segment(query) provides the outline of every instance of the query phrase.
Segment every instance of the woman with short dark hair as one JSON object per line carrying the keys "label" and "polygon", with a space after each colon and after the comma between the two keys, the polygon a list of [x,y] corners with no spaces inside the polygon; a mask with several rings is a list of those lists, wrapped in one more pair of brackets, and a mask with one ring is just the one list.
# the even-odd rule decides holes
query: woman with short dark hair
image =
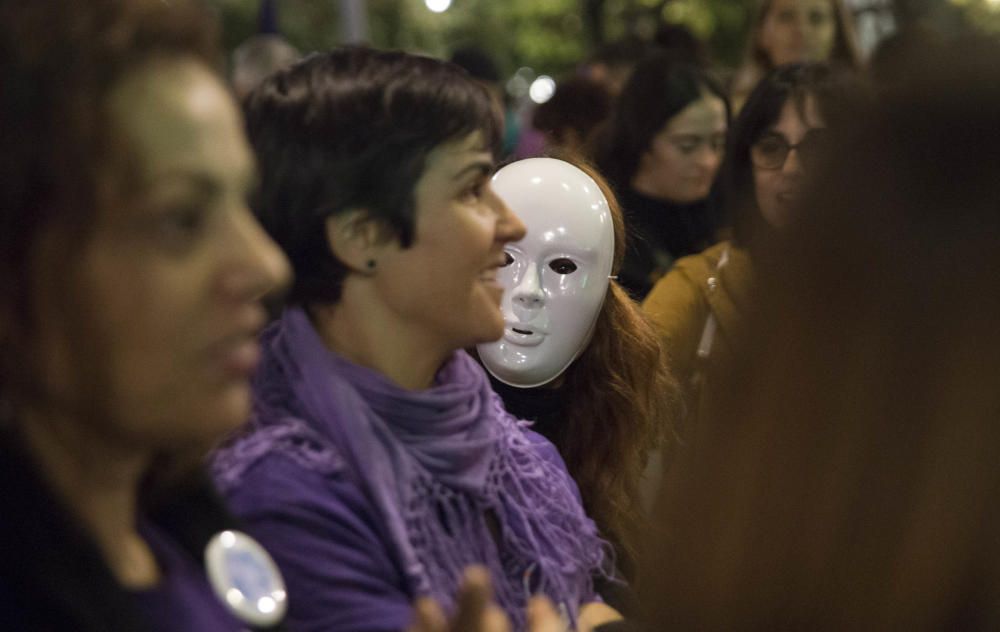
{"label": "woman with short dark hair", "polygon": [[413,599],[430,595],[450,609],[465,567],[476,563],[489,569],[497,602],[519,630],[526,625],[525,608],[531,595],[545,594],[574,621],[594,595],[591,580],[603,565],[603,544],[582,509],[577,490],[553,446],[506,413],[480,366],[461,349],[499,337],[503,331],[497,269],[505,263],[503,245],[522,236],[525,228],[489,187],[500,132],[498,114],[487,91],[452,64],[404,53],[347,48],[309,58],[265,81],[247,100],[248,126],[263,174],[257,210],[266,228],[289,256],[297,276],[287,309],[264,334],[265,360],[255,383],[255,411],[249,432],[235,439],[216,456],[216,475],[239,514],[275,555],[297,600],[290,600],[290,620],[309,629],[399,630],[411,623]]}

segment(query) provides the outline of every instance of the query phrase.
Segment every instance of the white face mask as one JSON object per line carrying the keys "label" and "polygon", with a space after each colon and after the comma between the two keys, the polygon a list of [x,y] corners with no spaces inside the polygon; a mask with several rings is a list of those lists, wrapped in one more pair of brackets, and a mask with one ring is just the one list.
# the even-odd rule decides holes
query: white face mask
{"label": "white face mask", "polygon": [[492,179],[492,188],[527,226],[526,238],[505,247],[510,264],[499,270],[498,279],[505,290],[501,306],[505,322],[504,335],[499,341],[478,346],[479,355],[490,373],[502,382],[517,387],[528,388],[544,385],[561,375],[588,345],[608,288],[614,253],[614,227],[608,203],[597,184],[581,170],[566,162],[549,158],[533,158],[512,163],[499,170]]}

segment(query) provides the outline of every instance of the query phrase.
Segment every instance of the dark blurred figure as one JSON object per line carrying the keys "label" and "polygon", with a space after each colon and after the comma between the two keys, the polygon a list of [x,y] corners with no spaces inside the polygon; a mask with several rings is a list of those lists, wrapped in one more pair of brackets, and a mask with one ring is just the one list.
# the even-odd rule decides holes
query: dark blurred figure
{"label": "dark blurred figure", "polygon": [[1000,261],[1000,53],[997,42],[965,42],[914,68],[876,104],[857,118],[858,130],[835,134],[831,157],[799,210],[810,218],[794,227],[784,249],[760,260],[761,307],[744,339],[744,362],[731,376],[710,422],[702,426],[681,485],[661,500],[668,531],[659,565],[649,566],[654,598],[647,601],[659,629],[843,629],[970,630],[1000,628],[1000,459],[1000,387],[1000,293],[997,278]]}
{"label": "dark blurred figure", "polygon": [[630,233],[627,254],[618,280],[636,300],[641,300],[677,258],[701,251],[714,241],[714,222],[708,210],[707,197],[722,159],[729,116],[728,102],[722,90],[706,72],[696,66],[677,61],[663,52],[644,59],[636,68],[620,97],[608,122],[595,139],[596,164],[612,184],[624,210]]}
{"label": "dark blurred figure", "polygon": [[475,79],[485,85],[498,97],[503,93],[500,89],[501,75],[496,63],[492,57],[485,51],[477,47],[469,46],[458,48],[452,52],[449,61],[461,67]]}
{"label": "dark blurred figure", "polygon": [[285,592],[270,560],[229,532],[231,554],[242,562],[240,582],[230,581],[231,560],[217,534],[236,527],[201,470],[201,458],[210,446],[243,424],[251,407],[249,382],[259,353],[254,334],[266,317],[257,299],[288,281],[289,265],[255,220],[245,202],[255,181],[254,163],[237,106],[213,67],[218,58],[213,25],[195,2],[148,0],[1,0],[0,5],[0,302],[0,583],[0,628],[19,631],[128,632],[233,632],[275,625],[284,613]]}
{"label": "dark blurred figure", "polygon": [[603,85],[612,96],[617,97],[623,90],[634,68],[648,54],[648,45],[638,38],[624,38],[619,40],[603,45],[588,59],[581,69],[584,76]]}
{"label": "dark blurred figure", "polygon": [[664,23],[659,26],[654,34],[653,45],[656,49],[668,54],[678,60],[703,67],[708,65],[708,55],[704,43],[700,40],[686,27],[678,24]]}
{"label": "dark blurred figure", "polygon": [[231,83],[237,99],[241,100],[248,94],[267,76],[292,64],[301,57],[299,51],[278,34],[261,34],[253,36],[241,44],[232,52]]}
{"label": "dark blurred figure", "polygon": [[906,79],[906,73],[921,66],[924,60],[931,60],[945,44],[944,36],[929,25],[917,22],[891,34],[879,42],[869,59],[868,72],[873,82],[879,86],[887,86]]}
{"label": "dark blurred figure", "polygon": [[759,0],[748,38],[744,62],[734,78],[731,90],[734,110],[738,111],[759,80],[777,67],[792,63],[823,62],[853,70],[860,70],[863,64],[857,41],[854,19],[845,0]]}
{"label": "dark blurred figure", "polygon": [[505,156],[510,155],[517,147],[522,134],[523,127],[515,109],[506,97],[502,82],[502,75],[494,58],[486,51],[476,46],[465,46],[454,49],[448,61],[462,68],[475,80],[486,88],[494,100],[499,111],[503,112],[503,120],[504,126],[502,144],[500,155]]}
{"label": "dark blurred figure", "polygon": [[611,110],[611,96],[601,84],[583,77],[572,77],[558,83],[553,97],[536,108],[533,119],[533,126],[545,134],[547,152],[554,151],[574,155],[581,155],[585,157],[596,129],[606,120]]}

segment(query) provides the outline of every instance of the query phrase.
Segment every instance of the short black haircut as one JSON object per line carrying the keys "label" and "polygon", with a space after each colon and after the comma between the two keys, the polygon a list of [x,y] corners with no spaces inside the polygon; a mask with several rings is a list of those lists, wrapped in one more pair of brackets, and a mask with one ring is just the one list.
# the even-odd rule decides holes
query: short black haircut
{"label": "short black haircut", "polygon": [[248,133],[257,156],[261,175],[261,186],[253,207],[263,226],[288,255],[296,277],[287,301],[294,304],[336,304],[348,268],[333,256],[326,237],[326,221],[332,216],[360,208],[390,236],[398,239],[404,248],[413,243],[415,215],[414,189],[424,170],[426,157],[437,145],[482,131],[484,145],[496,154],[502,134],[500,116],[487,90],[457,66],[441,60],[394,51],[382,51],[361,47],[347,47],[320,54],[315,54],[265,80],[245,101]]}

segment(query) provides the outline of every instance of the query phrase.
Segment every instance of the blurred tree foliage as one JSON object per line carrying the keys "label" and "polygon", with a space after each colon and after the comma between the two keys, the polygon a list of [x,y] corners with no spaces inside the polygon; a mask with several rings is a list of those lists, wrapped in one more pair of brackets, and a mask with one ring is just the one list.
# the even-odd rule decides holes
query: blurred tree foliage
{"label": "blurred tree foliage", "polygon": [[[751,0],[453,0],[451,8],[443,13],[432,13],[422,0],[367,0],[370,43],[376,46],[409,49],[444,56],[459,46],[474,44],[492,53],[506,73],[524,65],[552,75],[568,72],[602,43],[629,35],[649,40],[661,20],[685,25],[707,42],[717,64],[735,66],[741,56]],[[302,51],[322,50],[339,44],[339,0],[277,0],[282,34]],[[258,0],[209,0],[221,17],[227,51],[257,31]]]}
{"label": "blurred tree foliage", "polygon": [[967,23],[984,32],[995,34],[1000,34],[1000,0],[950,0],[951,5],[960,11]]}

